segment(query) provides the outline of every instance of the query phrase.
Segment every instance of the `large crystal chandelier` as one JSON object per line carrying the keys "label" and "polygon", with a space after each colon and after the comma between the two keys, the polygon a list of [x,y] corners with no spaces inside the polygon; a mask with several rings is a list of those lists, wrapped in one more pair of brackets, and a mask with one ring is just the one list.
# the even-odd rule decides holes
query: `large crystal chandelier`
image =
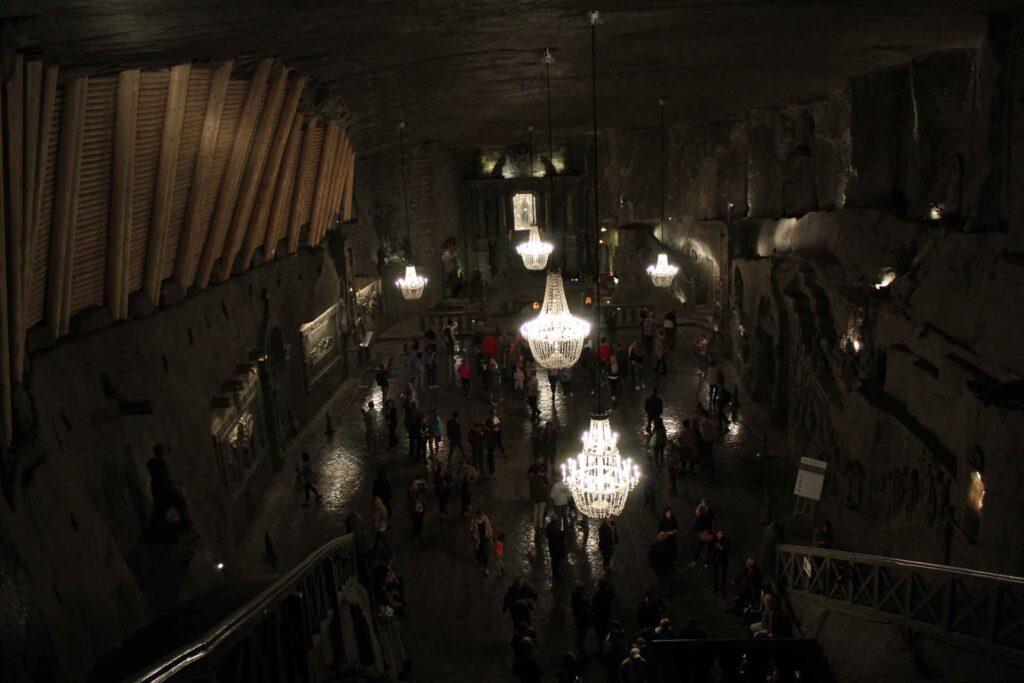
{"label": "large crystal chandelier", "polygon": [[607,414],[599,413],[591,416],[589,431],[582,435],[583,449],[579,454],[562,464],[562,477],[572,494],[576,507],[589,517],[601,519],[609,515],[619,515],[623,510],[628,494],[639,481],[640,470],[629,458],[623,459],[617,447],[618,434],[612,432]]}
{"label": "large crystal chandelier", "polygon": [[541,270],[546,267],[548,259],[554,248],[552,244],[541,240],[538,227],[534,225],[529,227],[529,237],[527,241],[520,244],[516,247],[517,253],[522,257],[524,266],[529,270]]}
{"label": "large crystal chandelier", "polygon": [[405,267],[405,276],[396,280],[396,285],[401,291],[405,299],[410,300],[420,299],[427,283],[427,278],[417,274],[415,266],[410,264]]}
{"label": "large crystal chandelier", "polygon": [[560,273],[556,272],[548,272],[544,300],[539,317],[523,324],[519,330],[528,343],[535,360],[542,367],[548,369],[559,369],[571,367],[577,362],[581,354],[584,342],[590,332],[590,323],[571,314],[568,306]]}
{"label": "large crystal chandelier", "polygon": [[400,122],[398,126],[400,135],[400,144],[402,168],[402,186],[406,225],[406,247],[407,251],[405,276],[396,280],[396,285],[406,300],[415,300],[421,298],[427,282],[427,278],[417,274],[415,266],[411,261],[411,235],[406,175],[406,164],[404,150],[404,122]]}
{"label": "large crystal chandelier", "polygon": [[[656,264],[647,266],[647,272],[655,287],[664,288],[669,287],[678,272],[678,267],[668,262],[668,255],[662,251],[658,256]],[[660,155],[661,177],[661,213],[660,218],[661,240],[664,244],[665,206],[665,126],[664,117],[666,102],[665,98],[659,98],[660,120]]]}

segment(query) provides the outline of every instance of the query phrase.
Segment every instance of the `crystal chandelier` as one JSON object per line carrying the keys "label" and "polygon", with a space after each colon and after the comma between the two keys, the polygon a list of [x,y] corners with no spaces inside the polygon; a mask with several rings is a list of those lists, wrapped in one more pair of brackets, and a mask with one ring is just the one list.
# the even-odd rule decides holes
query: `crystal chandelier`
{"label": "crystal chandelier", "polygon": [[529,227],[529,237],[527,241],[520,244],[516,247],[517,253],[522,257],[524,266],[529,270],[541,270],[546,267],[548,259],[554,248],[552,244],[541,240],[538,227],[534,225]]}
{"label": "crystal chandelier", "polygon": [[523,324],[520,329],[522,335],[528,342],[534,358],[539,365],[546,369],[559,369],[571,367],[577,362],[581,354],[584,342],[590,331],[590,323],[571,314],[566,299],[561,275],[557,272],[548,272],[544,300],[539,317]]}
{"label": "crystal chandelier", "polygon": [[639,468],[628,458],[622,459],[617,446],[618,434],[612,432],[607,414],[599,413],[591,417],[589,430],[582,435],[583,449],[578,455],[562,464],[562,477],[572,494],[576,507],[589,517],[601,519],[609,515],[619,515],[623,510],[628,494],[638,483],[640,475]]}
{"label": "crystal chandelier", "polygon": [[[658,256],[656,264],[647,266],[647,272],[651,279],[654,286],[660,288],[670,287],[678,271],[678,267],[668,262],[668,255],[662,251]],[[661,235],[661,242],[664,243],[665,208],[665,131],[664,114],[667,101],[663,98],[659,98],[660,120],[660,155],[661,177],[661,197],[660,201],[661,209],[660,223]]]}
{"label": "crystal chandelier", "polygon": [[406,230],[406,246],[407,252],[405,276],[396,280],[396,285],[406,300],[415,300],[421,298],[428,278],[417,274],[415,267],[411,261],[411,235],[406,177],[406,164],[404,150],[404,122],[400,122],[398,126],[400,135],[400,144],[402,168],[402,180],[403,198],[405,210]]}
{"label": "crystal chandelier", "polygon": [[396,280],[396,285],[401,291],[405,300],[413,300],[421,298],[426,284],[427,284],[427,278],[417,274],[415,266],[410,264],[405,267],[405,276]]}

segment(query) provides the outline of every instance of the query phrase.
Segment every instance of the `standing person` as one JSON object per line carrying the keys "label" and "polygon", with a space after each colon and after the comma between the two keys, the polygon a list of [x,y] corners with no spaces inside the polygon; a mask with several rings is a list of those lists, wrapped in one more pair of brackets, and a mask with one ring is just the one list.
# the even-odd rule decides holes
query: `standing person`
{"label": "standing person", "polygon": [[682,429],[677,433],[677,439],[679,443],[680,455],[680,467],[686,471],[694,471],[696,463],[699,461],[700,455],[699,437],[694,429],[690,420],[684,420]]}
{"label": "standing person", "polygon": [[448,468],[445,463],[439,461],[433,480],[435,495],[438,503],[440,515],[442,519],[446,519],[447,515],[447,505],[450,497],[452,485],[452,479]]}
{"label": "standing person", "polygon": [[422,351],[416,351],[412,361],[413,377],[413,381],[415,388],[418,392],[422,392],[426,384],[426,362]]}
{"label": "standing person", "polygon": [[521,363],[518,363],[515,368],[513,375],[514,389],[516,394],[520,395],[523,394],[525,387],[526,376]]}
{"label": "standing person", "polygon": [[566,554],[565,534],[561,526],[560,519],[556,516],[552,515],[546,527],[545,531],[551,564],[552,578],[556,582],[560,576],[561,566]]}
{"label": "standing person", "polygon": [[472,372],[472,366],[466,357],[463,358],[458,366],[457,370],[461,383],[464,398],[471,398]]}
{"label": "standing person", "polygon": [[634,385],[635,390],[639,391],[645,386],[644,381],[644,368],[645,356],[644,349],[639,340],[632,342],[628,350],[628,361],[631,374],[631,379]]}
{"label": "standing person", "polygon": [[389,383],[390,375],[385,365],[381,362],[376,370],[375,381],[381,391],[381,398],[382,402],[387,400],[389,395]]}
{"label": "standing person", "polygon": [[471,449],[472,464],[480,472],[481,476],[486,476],[483,467],[483,452],[486,441],[486,432],[483,424],[479,422],[475,422],[471,428],[468,435],[468,439]]}
{"label": "standing person", "polygon": [[714,578],[713,592],[724,597],[727,584],[727,578],[729,558],[730,542],[722,529],[716,531],[715,537],[712,542],[712,562]]}
{"label": "standing person", "polygon": [[573,371],[573,367],[567,367],[560,370],[559,375],[559,380],[562,384],[564,396],[569,397],[573,395],[572,385]]}
{"label": "standing person", "polygon": [[611,344],[603,336],[599,342],[597,358],[600,368],[607,372],[609,369],[610,360],[614,355]]}
{"label": "standing person", "polygon": [[496,407],[492,407],[486,420],[485,425],[493,434],[496,447],[500,450],[503,456],[507,455],[502,442],[502,423]]}
{"label": "standing person", "polygon": [[372,487],[372,494],[375,498],[379,498],[385,506],[390,518],[391,513],[392,491],[391,485],[386,475],[385,471],[381,469],[374,480]]}
{"label": "standing person", "polygon": [[477,475],[476,469],[470,465],[464,459],[459,473],[457,482],[459,489],[462,513],[464,517],[468,515],[468,510],[471,504],[472,496],[472,486],[476,479]]}
{"label": "standing person", "polygon": [[447,422],[446,427],[449,444],[448,457],[449,466],[454,464],[453,456],[456,449],[460,452],[464,461],[467,459],[462,441],[462,429],[458,411],[453,411],[451,418]]}
{"label": "standing person", "polygon": [[667,431],[662,418],[660,416],[655,418],[654,423],[654,429],[650,439],[650,443],[652,448],[653,460],[655,468],[660,468],[664,460],[664,456],[668,441]]}
{"label": "standing person", "polygon": [[699,448],[702,452],[702,460],[710,475],[715,476],[714,453],[714,444],[717,436],[716,431],[705,409],[701,408],[699,410],[700,417],[698,424],[698,431],[700,439],[699,444]]}
{"label": "standing person", "polygon": [[678,526],[678,521],[671,508],[666,508],[663,512],[662,517],[659,521],[658,529],[659,533],[665,534],[668,549],[666,561],[668,565],[674,565],[678,554],[677,542]]}
{"label": "standing person", "polygon": [[600,579],[595,593],[591,602],[591,613],[596,637],[599,644],[603,644],[610,630],[614,599],[614,593],[608,579]]}
{"label": "standing person", "polygon": [[660,622],[663,616],[665,608],[664,604],[657,596],[653,590],[649,589],[645,591],[640,603],[637,608],[637,624],[642,635],[646,637],[651,633]]}
{"label": "standing person", "polygon": [[590,598],[584,585],[579,585],[572,591],[571,602],[571,607],[576,633],[576,642],[577,650],[581,656],[586,656],[586,635],[592,624],[592,618]]}
{"label": "standing person", "polygon": [[394,449],[398,444],[397,430],[398,426],[398,415],[396,406],[391,398],[387,398],[383,408],[385,420],[388,432],[388,450]]}
{"label": "standing person", "polygon": [[644,344],[644,348],[648,354],[652,353],[657,326],[654,314],[654,312],[645,310],[645,314],[642,319],[641,324],[642,335]]}
{"label": "standing person", "polygon": [[561,524],[563,529],[567,529],[571,526],[568,515],[569,503],[571,499],[571,492],[564,482],[560,479],[556,479],[555,483],[551,486],[550,496],[554,509],[555,513]]}
{"label": "standing person", "polygon": [[669,493],[672,497],[678,493],[678,483],[682,474],[683,460],[683,448],[679,431],[668,441],[668,456],[667,460],[670,483]]}
{"label": "standing person", "polygon": [[489,392],[489,404],[496,405],[499,399],[498,395],[501,379],[501,371],[495,358],[489,358],[486,370],[486,381]]}
{"label": "standing person", "polygon": [[438,388],[437,377],[438,360],[435,345],[431,344],[427,348],[426,354],[424,360],[427,387],[431,388]]}
{"label": "standing person", "polygon": [[412,482],[408,492],[408,502],[409,512],[411,520],[414,543],[418,544],[423,531],[423,524],[425,512],[424,497],[424,493],[426,489],[426,482],[422,479],[417,479]]}
{"label": "standing person", "polygon": [[503,576],[505,573],[505,536],[504,532],[498,532],[495,536],[493,545],[495,556],[495,566],[499,576]]}
{"label": "standing person", "polygon": [[721,368],[717,367],[716,363],[712,362],[710,365],[710,372],[711,382],[709,386],[709,397],[708,406],[713,411],[717,405],[719,393],[724,386],[725,379],[724,374]]}
{"label": "standing person", "polygon": [[536,458],[533,464],[528,468],[528,474],[531,502],[533,506],[533,520],[536,531],[544,528],[544,517],[549,488],[546,468],[542,458]]}
{"label": "standing person", "polygon": [[611,563],[614,550],[619,541],[617,528],[613,517],[609,514],[601,524],[599,528],[598,539],[598,545],[600,553],[602,557],[602,563],[605,570],[610,570]]}
{"label": "standing person", "polygon": [[653,388],[650,396],[644,401],[644,408],[647,420],[646,421],[645,431],[650,434],[654,420],[663,414],[664,404],[658,393],[658,388]]}
{"label": "standing person", "polygon": [[618,394],[620,377],[620,373],[619,364],[617,356],[613,353],[610,357],[608,364],[608,378],[611,396],[614,401]]}
{"label": "standing person", "polygon": [[494,476],[496,470],[495,459],[495,455],[497,444],[497,436],[492,428],[485,421],[484,426],[484,433],[487,459],[486,460],[489,476]]}
{"label": "standing person", "polygon": [[436,410],[431,410],[430,416],[426,422],[428,451],[431,458],[437,459],[440,450],[443,434],[442,422]]}
{"label": "standing person", "polygon": [[484,514],[482,510],[478,508],[474,517],[471,522],[470,531],[473,541],[476,559],[480,572],[486,576],[489,576],[488,564],[488,557],[491,544],[493,541],[493,531],[489,517]]}
{"label": "standing person", "polygon": [[535,422],[540,418],[540,411],[538,406],[539,396],[539,381],[537,377],[537,373],[532,368],[527,379],[526,390],[526,397],[531,413],[531,419]]}
{"label": "standing person", "polygon": [[316,494],[315,502],[321,502],[322,496],[313,484],[313,473],[308,452],[303,451],[301,454],[301,463],[299,469],[299,479],[304,491],[304,501],[303,506],[309,506],[309,501],[310,493]]}
{"label": "standing person", "polygon": [[420,436],[420,417],[418,413],[418,407],[415,401],[408,401],[405,408],[405,426],[407,433],[409,444],[409,462],[416,463],[419,456],[420,448],[419,442]]}
{"label": "standing person", "polygon": [[674,311],[670,311],[665,314],[663,321],[663,331],[664,333],[666,346],[668,351],[674,351],[676,347],[676,317]]}
{"label": "standing person", "polygon": [[710,562],[711,548],[711,542],[714,537],[716,529],[715,513],[706,500],[702,500],[695,510],[695,516],[693,526],[697,542],[695,553],[691,562],[691,566],[696,566],[703,553],[704,556],[704,567],[708,567]]}
{"label": "standing person", "polygon": [[557,448],[558,430],[551,421],[547,421],[542,436],[542,444],[543,454],[547,464],[552,474],[555,474],[555,463],[557,456]]}
{"label": "standing person", "polygon": [[387,555],[391,554],[390,547],[386,537],[389,519],[389,511],[380,497],[375,496],[373,500],[373,506],[375,537],[374,550],[381,550]]}
{"label": "standing person", "polygon": [[553,368],[548,370],[548,381],[551,395],[552,405],[554,404],[559,376],[559,370]]}
{"label": "standing person", "polygon": [[536,592],[522,578],[517,576],[507,590],[503,601],[502,612],[509,612],[514,630],[518,624],[531,624],[531,612],[534,602],[538,597]]}
{"label": "standing person", "polygon": [[667,374],[667,355],[665,347],[664,334],[663,330],[658,330],[655,336],[653,350],[653,357],[655,361],[654,372],[661,375]]}
{"label": "standing person", "polygon": [[362,412],[363,422],[364,420],[365,435],[367,450],[369,455],[374,456],[377,454],[377,414],[373,402],[369,401],[366,407]]}

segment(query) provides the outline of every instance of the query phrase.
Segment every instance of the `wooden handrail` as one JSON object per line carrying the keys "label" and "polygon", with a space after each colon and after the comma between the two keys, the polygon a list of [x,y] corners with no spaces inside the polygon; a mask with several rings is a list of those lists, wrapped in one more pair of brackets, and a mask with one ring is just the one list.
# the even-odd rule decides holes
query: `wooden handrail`
{"label": "wooden handrail", "polygon": [[355,559],[355,535],[350,533],[333,539],[308,556],[298,565],[251,600],[236,610],[201,636],[132,678],[137,683],[157,683],[168,680],[177,673],[190,666],[239,636],[243,637],[292,592],[292,587],[327,558],[344,550],[351,550],[353,563]]}

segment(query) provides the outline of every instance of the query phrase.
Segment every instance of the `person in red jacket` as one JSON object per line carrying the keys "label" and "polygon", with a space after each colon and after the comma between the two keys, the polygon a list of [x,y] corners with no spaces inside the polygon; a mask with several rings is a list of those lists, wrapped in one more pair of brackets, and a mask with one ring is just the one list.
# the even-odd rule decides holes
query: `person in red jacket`
{"label": "person in red jacket", "polygon": [[471,388],[472,366],[465,357],[463,358],[457,369],[461,381],[464,397],[469,398],[471,397]]}

